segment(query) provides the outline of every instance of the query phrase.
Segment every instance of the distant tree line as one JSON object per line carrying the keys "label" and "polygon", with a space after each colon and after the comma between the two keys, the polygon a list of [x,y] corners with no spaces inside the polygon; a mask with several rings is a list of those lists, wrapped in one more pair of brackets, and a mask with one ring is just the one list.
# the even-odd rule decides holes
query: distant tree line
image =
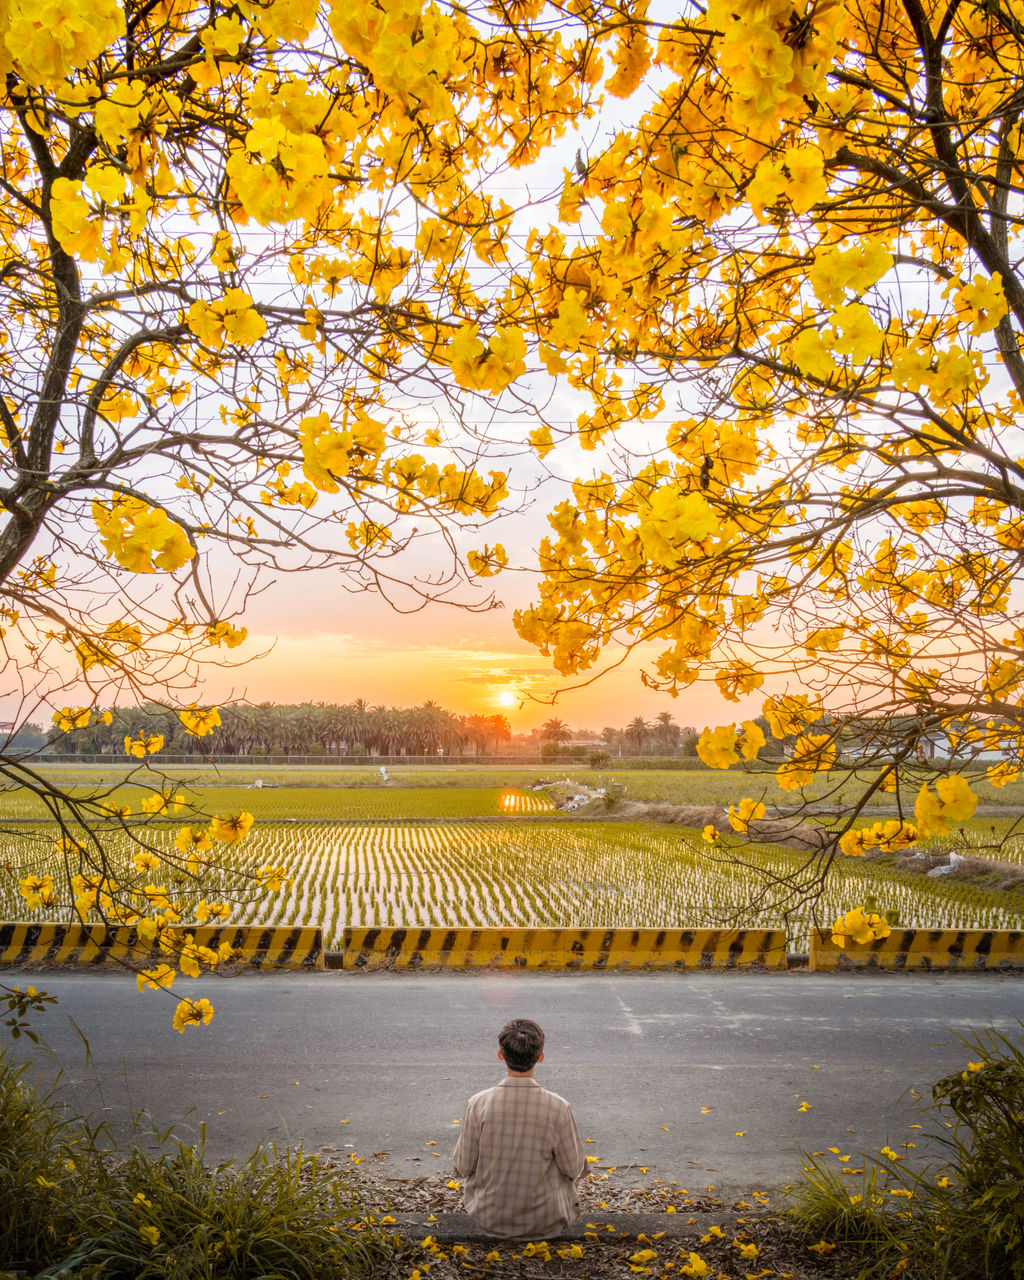
{"label": "distant tree line", "polygon": [[541,753],[548,756],[567,756],[579,758],[596,755],[611,758],[650,756],[670,756],[695,757],[698,732],[694,727],[677,725],[670,712],[662,712],[650,723],[642,716],[635,716],[624,728],[604,727],[596,740],[589,731],[571,730],[561,719],[551,718],[540,727]]}
{"label": "distant tree line", "polygon": [[124,739],[141,731],[163,737],[163,751],[169,754],[235,756],[296,755],[367,756],[470,754],[496,754],[511,738],[510,722],[501,714],[460,716],[431,701],[412,708],[372,706],[360,698],[344,705],[323,702],[239,704],[220,708],[221,724],[202,739],[187,734],[176,710],[152,703],[135,708],[109,707],[109,724],[97,713],[87,727],[64,729],[56,725],[48,736],[47,746],[54,752],[82,755],[124,754]]}
{"label": "distant tree line", "polygon": [[17,744],[24,749],[44,746],[54,753],[84,756],[124,754],[124,740],[141,732],[162,737],[165,754],[233,756],[403,756],[492,755],[513,752],[572,759],[659,757],[696,758],[697,729],[678,725],[668,711],[649,721],[638,715],[621,728],[606,726],[597,735],[593,730],[572,728],[554,716],[529,734],[513,735],[506,715],[459,715],[430,700],[412,708],[386,707],[358,699],[344,704],[311,701],[298,704],[236,704],[220,708],[221,724],[201,739],[187,733],[176,710],[154,702],[133,708],[113,707],[97,710],[86,727],[69,728],[56,724],[45,734],[33,725],[34,733]]}

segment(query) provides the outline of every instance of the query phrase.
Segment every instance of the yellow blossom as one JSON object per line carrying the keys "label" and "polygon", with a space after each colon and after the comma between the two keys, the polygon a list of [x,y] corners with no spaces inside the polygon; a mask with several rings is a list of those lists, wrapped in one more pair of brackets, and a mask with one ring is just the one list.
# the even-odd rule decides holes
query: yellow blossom
{"label": "yellow blossom", "polygon": [[213,838],[223,843],[230,844],[238,843],[246,837],[254,822],[253,814],[241,811],[235,814],[225,815],[218,815],[212,818],[210,828]]}
{"label": "yellow blossom", "polygon": [[746,832],[750,821],[765,817],[766,808],[763,802],[756,801],[752,798],[743,798],[738,806],[730,806],[728,812],[728,820],[731,827],[735,830],[742,833]]}
{"label": "yellow blossom", "polygon": [[739,760],[739,756],[736,747],[737,732],[734,725],[717,726],[713,729],[707,728],[703,730],[696,746],[697,755],[707,765],[712,768],[728,768]]}
{"label": "yellow blossom", "polygon": [[177,976],[175,970],[167,964],[160,964],[154,968],[141,971],[136,977],[137,984],[139,991],[149,990],[169,990]]}
{"label": "yellow blossom", "polygon": [[201,737],[208,735],[221,724],[219,712],[215,706],[204,710],[197,710],[194,705],[178,712],[179,718],[187,733],[192,736]]}
{"label": "yellow blossom", "polygon": [[206,998],[202,998],[195,1000],[185,999],[179,1002],[173,1018],[173,1027],[182,1034],[186,1026],[208,1024],[214,1015],[214,1008]]}

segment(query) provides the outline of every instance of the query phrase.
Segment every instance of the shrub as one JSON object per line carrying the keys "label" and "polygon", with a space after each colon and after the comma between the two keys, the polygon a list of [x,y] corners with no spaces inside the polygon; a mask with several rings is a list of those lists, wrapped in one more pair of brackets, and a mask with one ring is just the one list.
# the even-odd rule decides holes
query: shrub
{"label": "shrub", "polygon": [[6,1048],[0,1052],[0,1264],[33,1263],[52,1255],[55,1241],[69,1233],[71,1226],[65,1190],[86,1156],[77,1126],[54,1105],[52,1090],[25,1083],[29,1064],[13,1065]]}
{"label": "shrub", "polygon": [[40,1280],[143,1280],[155,1276],[171,1280],[349,1280],[381,1273],[394,1251],[393,1239],[367,1217],[359,1195],[344,1179],[323,1170],[302,1152],[262,1147],[239,1166],[229,1162],[212,1169],[205,1165],[203,1144],[186,1146],[171,1134],[148,1134],[146,1143],[114,1151],[101,1147],[102,1127],[92,1129],[79,1117],[69,1118],[54,1104],[53,1095],[24,1084],[25,1066],[14,1067],[0,1051],[0,1265],[28,1266]]}

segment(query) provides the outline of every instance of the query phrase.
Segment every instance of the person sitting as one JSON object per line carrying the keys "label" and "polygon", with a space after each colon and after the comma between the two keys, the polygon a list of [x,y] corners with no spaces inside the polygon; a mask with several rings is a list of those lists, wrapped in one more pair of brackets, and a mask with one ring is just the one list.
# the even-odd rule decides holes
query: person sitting
{"label": "person sitting", "polygon": [[464,1201],[467,1214],[489,1235],[506,1238],[544,1239],[564,1233],[580,1211],[575,1184],[586,1168],[585,1154],[569,1103],[540,1086],[533,1077],[536,1064],[544,1060],[544,1032],[535,1022],[520,1018],[507,1024],[498,1035],[498,1058],[505,1062],[508,1074],[501,1082],[470,1097],[453,1158],[456,1175],[464,1179]]}

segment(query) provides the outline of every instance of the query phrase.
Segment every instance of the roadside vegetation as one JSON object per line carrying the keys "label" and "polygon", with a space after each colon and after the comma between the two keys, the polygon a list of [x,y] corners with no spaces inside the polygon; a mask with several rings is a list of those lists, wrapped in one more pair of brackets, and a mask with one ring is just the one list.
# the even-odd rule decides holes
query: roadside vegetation
{"label": "roadside vegetation", "polygon": [[856,1256],[858,1280],[900,1277],[904,1280],[1020,1280],[1024,1275],[1024,1057],[1020,1040],[992,1030],[960,1038],[967,1052],[966,1067],[937,1081],[925,1114],[940,1124],[939,1140],[947,1156],[941,1168],[914,1168],[887,1147],[853,1173],[825,1155],[809,1156],[790,1211],[809,1233]]}
{"label": "roadside vegetation", "polygon": [[0,1278],[15,1275],[53,1280],[250,1280],[272,1276],[277,1280],[347,1280],[381,1276],[397,1250],[393,1238],[366,1211],[360,1193],[343,1177],[321,1175],[315,1159],[301,1152],[261,1148],[240,1164],[205,1165],[203,1148],[181,1143],[173,1135],[139,1131],[131,1144],[114,1146],[105,1127],[64,1111],[53,1092],[28,1082],[28,1066],[15,1064],[7,1050],[0,1050]]}

